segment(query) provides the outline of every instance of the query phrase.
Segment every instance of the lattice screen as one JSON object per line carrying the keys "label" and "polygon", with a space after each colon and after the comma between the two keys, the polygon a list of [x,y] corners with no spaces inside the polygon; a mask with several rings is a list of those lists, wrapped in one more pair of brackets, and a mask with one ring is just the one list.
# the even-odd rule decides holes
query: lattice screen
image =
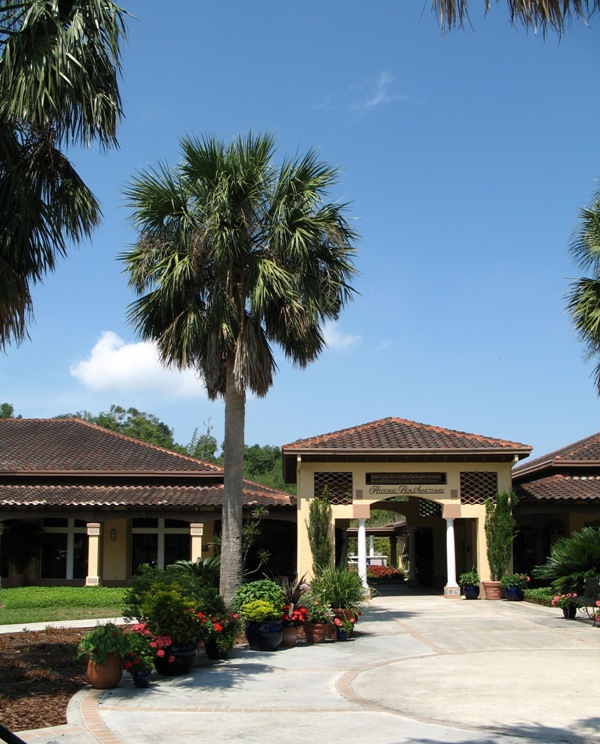
{"label": "lattice screen", "polygon": [[314,492],[316,496],[321,496],[326,485],[329,491],[329,503],[336,505],[347,504],[352,503],[352,472],[314,472]]}
{"label": "lattice screen", "polygon": [[442,511],[441,509],[441,505],[435,502],[425,499],[419,499],[419,515],[422,517],[436,517],[441,516]]}
{"label": "lattice screen", "polygon": [[498,474],[495,472],[466,471],[460,473],[460,495],[462,504],[483,504],[488,497],[493,499],[498,494]]}

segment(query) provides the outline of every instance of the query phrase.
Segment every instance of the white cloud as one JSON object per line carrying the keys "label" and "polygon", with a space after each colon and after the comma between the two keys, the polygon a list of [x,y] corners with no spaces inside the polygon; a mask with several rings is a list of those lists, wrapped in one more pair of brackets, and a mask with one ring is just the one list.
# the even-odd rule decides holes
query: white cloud
{"label": "white cloud", "polygon": [[355,86],[349,91],[336,95],[328,95],[316,108],[321,108],[363,112],[373,110],[377,107],[397,101],[406,100],[406,97],[393,92],[394,77],[388,72],[383,70],[375,82],[371,80]]}
{"label": "white cloud", "polygon": [[361,337],[349,334],[346,334],[339,331],[336,323],[332,322],[327,322],[324,326],[324,336],[327,346],[331,349],[341,351],[347,351],[358,344],[361,340]]}
{"label": "white cloud", "polygon": [[105,331],[92,349],[89,357],[70,366],[70,374],[93,392],[113,391],[123,393],[153,392],[171,398],[195,398],[206,397],[205,389],[201,380],[192,370],[179,371],[174,368],[168,368],[161,364],[155,344],[148,342],[126,343],[115,332]]}

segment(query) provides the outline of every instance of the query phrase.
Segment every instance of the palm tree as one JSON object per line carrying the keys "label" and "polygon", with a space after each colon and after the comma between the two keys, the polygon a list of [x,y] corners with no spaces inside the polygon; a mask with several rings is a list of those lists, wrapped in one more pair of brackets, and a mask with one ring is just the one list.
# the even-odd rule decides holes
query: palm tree
{"label": "palm tree", "polygon": [[[580,211],[580,223],[570,248],[571,252],[582,271],[591,271],[591,277],[583,277],[571,283],[567,298],[567,308],[572,318],[580,339],[586,344],[587,350],[586,357],[591,358],[600,355],[600,191],[598,191],[589,207]],[[600,362],[594,370],[594,380],[600,395]]]}
{"label": "palm tree", "polygon": [[[510,11],[511,23],[518,22],[522,23],[525,28],[541,29],[544,36],[549,28],[561,35],[574,16],[588,20],[600,7],[600,0],[506,0]],[[461,27],[469,20],[468,6],[469,0],[432,0],[433,8],[439,18],[442,29],[451,29],[457,26]],[[484,0],[486,13],[491,5],[491,0]]]}
{"label": "palm tree", "polygon": [[325,344],[320,323],[335,318],[354,292],[348,283],[355,272],[352,261],[354,233],[344,216],[347,206],[324,201],[328,190],[336,180],[337,170],[318,161],[313,151],[301,158],[286,161],[278,168],[273,164],[274,144],[272,136],[250,134],[227,145],[211,137],[182,139],[183,162],[171,169],[164,165],[136,176],[126,192],[134,226],[140,234],[135,247],[121,256],[138,299],[131,304],[129,318],[142,338],[156,340],[163,363],[192,368],[202,375],[210,399],[225,399],[224,480],[220,592],[229,601],[242,580],[242,478],[246,390],[264,397],[272,385],[276,366],[271,344],[278,344],[289,359],[303,367],[318,357]]}
{"label": "palm tree", "polygon": [[119,42],[125,34],[123,10],[110,0],[31,0],[11,2],[0,0],[0,347],[4,347],[12,340],[19,342],[26,336],[28,320],[32,312],[31,287],[55,267],[57,256],[65,255],[68,242],[78,242],[91,233],[101,217],[99,204],[60,149],[79,142],[88,145],[96,139],[104,149],[117,145],[116,130],[122,113],[118,84],[120,65]]}

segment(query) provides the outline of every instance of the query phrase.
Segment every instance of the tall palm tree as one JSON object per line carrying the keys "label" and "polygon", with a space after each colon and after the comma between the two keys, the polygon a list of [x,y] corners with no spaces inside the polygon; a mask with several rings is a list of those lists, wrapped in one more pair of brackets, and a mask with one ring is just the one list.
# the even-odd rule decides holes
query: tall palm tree
{"label": "tall palm tree", "polygon": [[224,496],[222,517],[221,592],[229,601],[242,579],[242,478],[246,390],[263,397],[271,387],[276,366],[271,344],[278,344],[289,359],[303,367],[318,357],[325,344],[320,323],[336,317],[353,292],[349,282],[355,272],[352,261],[355,235],[345,217],[346,205],[326,202],[327,191],[336,180],[337,170],[318,161],[313,152],[275,167],[273,137],[249,134],[227,145],[211,137],[182,139],[183,161],[173,169],[164,165],[136,176],[125,193],[140,237],[133,248],[121,256],[138,299],[131,304],[129,318],[142,338],[155,340],[164,363],[196,369],[203,379],[211,400],[221,396],[225,401],[224,470]]}
{"label": "tall palm tree", "polygon": [[[600,191],[598,191],[589,207],[581,210],[579,226],[570,248],[572,254],[581,270],[591,272],[591,277],[583,277],[571,283],[567,298],[567,307],[579,336],[586,345],[586,357],[591,358],[600,356]],[[594,378],[597,389],[600,395],[600,361],[594,371]]]}
{"label": "tall palm tree", "polygon": [[124,11],[111,0],[0,0],[0,348],[25,337],[32,310],[31,287],[55,267],[57,257],[65,254],[68,242],[77,242],[90,235],[101,216],[99,204],[60,149],[79,143],[88,145],[96,139],[104,149],[117,145],[116,130],[122,113],[118,84],[120,69],[119,42],[125,34]]}
{"label": "tall palm tree", "polygon": [[[575,16],[587,20],[600,8],[600,0],[506,0],[509,8],[511,23],[519,22],[526,28],[541,29],[544,36],[550,28],[560,35]],[[469,15],[468,10],[469,0],[432,0],[432,6],[439,18],[442,29],[451,29],[456,26],[461,27],[468,21]],[[486,13],[492,5],[491,0],[483,0]]]}

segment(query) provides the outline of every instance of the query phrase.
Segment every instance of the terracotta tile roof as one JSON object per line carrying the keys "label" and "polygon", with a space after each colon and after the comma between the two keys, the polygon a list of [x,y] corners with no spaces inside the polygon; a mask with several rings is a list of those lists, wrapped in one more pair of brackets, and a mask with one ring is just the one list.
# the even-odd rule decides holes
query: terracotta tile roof
{"label": "terracotta tile roof", "polygon": [[586,438],[515,467],[513,471],[513,479],[519,480],[527,474],[548,469],[575,467],[600,467],[600,432]]}
{"label": "terracotta tile roof", "polygon": [[413,452],[421,450],[431,451],[438,450],[480,450],[518,452],[526,456],[532,447],[520,443],[452,430],[402,419],[389,417],[362,425],[322,435],[296,441],[282,447],[283,451],[312,450],[351,451],[381,450],[397,452]]}
{"label": "terracotta tile roof", "polygon": [[119,434],[78,419],[0,419],[0,473],[80,472],[95,473],[153,473],[222,474],[221,467]]}
{"label": "terracotta tile roof", "polygon": [[557,500],[596,501],[600,500],[600,475],[576,475],[558,473],[523,484],[515,484],[515,490],[520,500],[524,502],[547,500]]}
{"label": "terracotta tile roof", "polygon": [[[41,508],[45,507],[64,508],[119,507],[144,507],[148,508],[167,507],[220,507],[223,499],[223,485],[204,486],[150,485],[133,486],[113,485],[62,485],[32,484],[6,485],[0,484],[0,508]],[[245,506],[262,505],[271,507],[294,506],[296,502],[295,496],[244,480],[243,501]]]}

